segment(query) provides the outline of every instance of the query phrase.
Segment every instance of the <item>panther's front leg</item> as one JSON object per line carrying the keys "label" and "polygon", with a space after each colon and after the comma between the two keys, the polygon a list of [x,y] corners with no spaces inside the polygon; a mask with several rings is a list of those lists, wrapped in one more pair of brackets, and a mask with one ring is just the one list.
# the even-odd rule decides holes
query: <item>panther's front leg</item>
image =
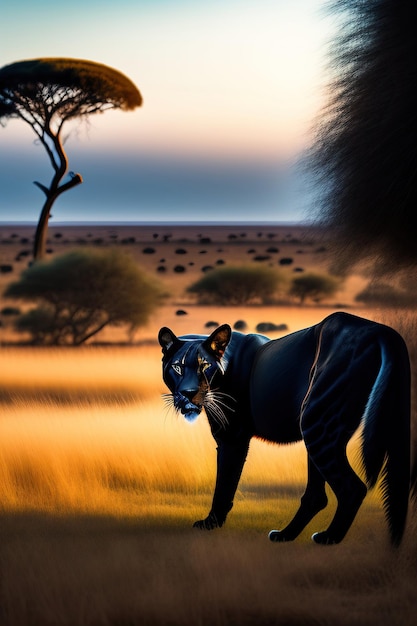
{"label": "panther's front leg", "polygon": [[203,530],[210,530],[222,526],[226,519],[228,512],[232,509],[234,496],[238,485],[249,447],[250,437],[246,437],[231,441],[218,441],[217,454],[217,472],[215,489],[211,509],[207,517],[194,523],[194,527]]}

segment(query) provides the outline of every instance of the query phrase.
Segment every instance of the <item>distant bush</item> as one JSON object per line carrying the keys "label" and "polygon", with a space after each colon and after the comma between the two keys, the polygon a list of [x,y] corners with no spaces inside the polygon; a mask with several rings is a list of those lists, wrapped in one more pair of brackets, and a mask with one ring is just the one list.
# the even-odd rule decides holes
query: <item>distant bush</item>
{"label": "distant bush", "polygon": [[272,322],[260,322],[262,323],[258,323],[256,327],[256,331],[259,333],[275,332],[279,331],[280,332],[288,330],[288,328],[287,324],[283,323],[279,324],[276,324]]}
{"label": "distant bush", "polygon": [[341,279],[326,274],[310,273],[304,273],[302,275],[292,279],[289,291],[289,295],[299,298],[300,304],[304,303],[306,299],[310,299],[315,302],[319,302],[325,297],[331,296],[340,289],[341,283]]}
{"label": "distant bush", "polygon": [[267,303],[271,300],[285,280],[281,274],[276,270],[264,267],[243,266],[228,267],[224,266],[208,271],[205,276],[190,286],[186,291],[197,295],[200,304],[239,305],[257,303]]}
{"label": "distant bush", "polygon": [[206,327],[204,328],[209,328],[218,327],[219,325],[220,324],[216,321],[210,320],[211,321],[207,321],[204,326]]}
{"label": "distant bush", "polygon": [[383,307],[402,307],[415,306],[417,303],[417,298],[415,289],[415,285],[408,284],[406,290],[383,282],[375,281],[371,281],[361,292],[356,295],[355,300],[364,304],[375,305]]}

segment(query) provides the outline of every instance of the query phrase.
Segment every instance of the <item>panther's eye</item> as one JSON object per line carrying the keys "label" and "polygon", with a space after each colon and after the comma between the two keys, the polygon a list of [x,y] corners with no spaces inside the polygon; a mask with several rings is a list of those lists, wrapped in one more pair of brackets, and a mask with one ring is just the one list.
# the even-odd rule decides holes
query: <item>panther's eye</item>
{"label": "panther's eye", "polygon": [[173,364],[172,363],[172,368],[175,372],[177,375],[182,376],[183,374],[183,369],[181,365],[177,363]]}
{"label": "panther's eye", "polygon": [[198,364],[200,372],[204,373],[211,365],[210,363],[203,358],[199,356],[198,357]]}

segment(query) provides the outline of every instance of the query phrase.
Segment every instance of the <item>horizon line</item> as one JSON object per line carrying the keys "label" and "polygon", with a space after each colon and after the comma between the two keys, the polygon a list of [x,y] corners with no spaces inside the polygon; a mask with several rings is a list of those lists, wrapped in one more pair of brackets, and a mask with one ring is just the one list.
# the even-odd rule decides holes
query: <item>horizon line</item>
{"label": "horizon line", "polygon": [[[149,226],[153,225],[188,226],[200,225],[217,226],[231,226],[240,225],[251,226],[264,225],[287,226],[310,226],[315,224],[313,222],[297,220],[296,221],[284,220],[193,220],[151,220],[137,221],[127,220],[123,221],[105,220],[65,220],[61,221],[57,221],[48,225],[48,228],[56,226],[95,226],[99,225],[104,226]],[[38,221],[14,220],[10,220],[4,221],[0,220],[0,227],[5,226],[26,226],[37,227]]]}

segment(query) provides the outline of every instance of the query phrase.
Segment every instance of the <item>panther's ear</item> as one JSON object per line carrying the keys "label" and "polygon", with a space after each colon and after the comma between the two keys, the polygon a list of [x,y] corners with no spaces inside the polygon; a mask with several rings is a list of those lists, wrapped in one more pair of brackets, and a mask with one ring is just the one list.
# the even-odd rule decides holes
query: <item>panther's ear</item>
{"label": "panther's ear", "polygon": [[204,343],[205,347],[213,353],[219,361],[223,356],[228,345],[230,341],[232,332],[231,328],[228,324],[224,324],[216,329],[208,338]]}
{"label": "panther's ear", "polygon": [[177,340],[176,336],[170,329],[166,327],[162,327],[158,334],[158,340],[163,350],[164,355],[168,351]]}

